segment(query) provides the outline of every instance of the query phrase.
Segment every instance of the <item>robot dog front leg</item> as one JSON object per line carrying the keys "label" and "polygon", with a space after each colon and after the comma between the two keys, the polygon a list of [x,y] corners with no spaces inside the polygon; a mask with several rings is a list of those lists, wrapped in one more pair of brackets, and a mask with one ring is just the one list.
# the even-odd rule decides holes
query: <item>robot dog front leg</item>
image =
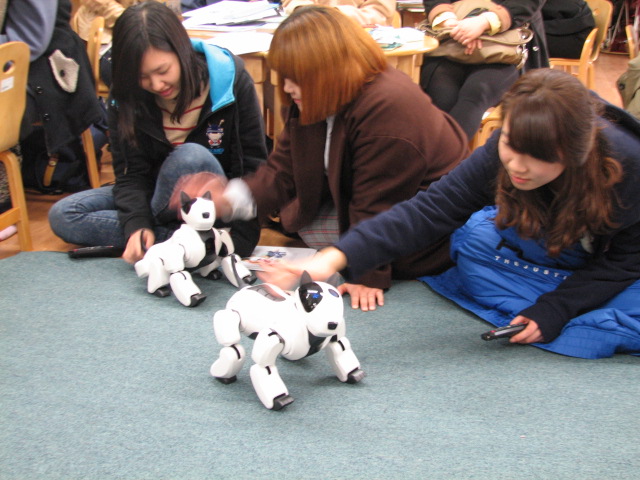
{"label": "robot dog front leg", "polygon": [[279,410],[293,402],[293,398],[289,396],[288,391],[280,376],[277,368],[275,364],[277,358],[284,348],[284,341],[275,331],[268,329],[260,332],[257,337],[252,352],[252,358],[255,362],[250,371],[250,375],[254,389],[264,406],[269,409]]}
{"label": "robot dog front leg", "polygon": [[350,383],[356,383],[364,378],[365,372],[361,370],[359,362],[354,353],[347,337],[342,337],[341,339],[330,341],[326,348],[327,357],[336,375],[340,381]]}
{"label": "robot dog front leg", "polygon": [[256,280],[256,276],[242,263],[240,256],[235,253],[235,248],[231,237],[228,231],[222,229],[218,231],[221,244],[218,250],[226,252],[221,261],[222,269],[223,273],[231,284],[238,288],[253,284]]}
{"label": "robot dog front leg", "polygon": [[198,305],[206,299],[206,295],[200,290],[194,282],[190,273],[185,270],[177,272],[171,274],[170,279],[170,283],[171,289],[178,300],[184,305],[188,307],[194,307]]}
{"label": "robot dog front leg", "polygon": [[248,285],[252,285],[257,279],[255,275],[243,264],[240,257],[236,254],[231,254],[222,259],[222,269],[224,274],[230,283],[236,287],[241,288]]}
{"label": "robot dog front leg", "polygon": [[240,317],[238,313],[232,310],[227,309],[216,312],[213,319],[213,324],[215,335],[217,340],[223,347],[220,351],[219,357],[212,365],[210,369],[210,374],[221,382],[226,384],[235,382],[237,373],[243,368],[246,357],[245,351],[240,343],[241,339],[240,328]]}

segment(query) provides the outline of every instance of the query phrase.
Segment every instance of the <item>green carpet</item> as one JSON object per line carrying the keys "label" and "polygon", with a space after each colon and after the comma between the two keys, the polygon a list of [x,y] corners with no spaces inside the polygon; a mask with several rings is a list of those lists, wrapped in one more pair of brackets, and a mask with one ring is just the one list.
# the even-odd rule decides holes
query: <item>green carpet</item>
{"label": "green carpet", "polygon": [[[346,311],[347,334],[367,376],[359,385],[342,384],[334,377],[323,352],[297,362],[279,361],[278,368],[295,402],[279,413],[265,409],[254,394],[246,364],[236,383],[222,386],[207,373],[218,351],[210,320],[235,290],[225,281],[196,280],[208,297],[202,305],[188,310],[171,297],[162,299],[145,293],[145,281],[137,278],[131,266],[118,259],[69,260],[65,253],[25,253],[0,261],[0,479],[432,479],[636,479],[640,475],[639,416],[636,411],[640,390],[638,357],[621,356],[595,361],[558,356],[532,347],[482,341],[479,335],[490,326],[429,290],[424,284],[414,281],[396,283],[386,296],[386,305],[374,312]],[[250,352],[251,340],[242,340]]]}

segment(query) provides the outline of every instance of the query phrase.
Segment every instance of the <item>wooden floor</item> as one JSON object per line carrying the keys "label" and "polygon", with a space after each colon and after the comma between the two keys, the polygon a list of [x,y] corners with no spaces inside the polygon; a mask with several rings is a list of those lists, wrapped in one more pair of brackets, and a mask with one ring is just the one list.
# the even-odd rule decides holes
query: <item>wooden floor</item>
{"label": "wooden floor", "polygon": [[[41,251],[67,251],[75,246],[67,244],[54,235],[49,227],[47,216],[50,206],[62,197],[28,193],[27,200],[32,238],[34,250]],[[619,54],[603,54],[599,56],[596,65],[596,92],[606,100],[617,105],[621,105],[620,97],[616,87],[616,80],[627,68],[628,56]],[[259,244],[264,245],[300,246],[300,242],[285,236],[271,229],[263,229]],[[14,255],[19,252],[17,236],[16,235],[0,242],[0,259]],[[113,180],[113,173],[109,161],[108,153],[104,156],[101,174],[101,182],[105,183]]]}

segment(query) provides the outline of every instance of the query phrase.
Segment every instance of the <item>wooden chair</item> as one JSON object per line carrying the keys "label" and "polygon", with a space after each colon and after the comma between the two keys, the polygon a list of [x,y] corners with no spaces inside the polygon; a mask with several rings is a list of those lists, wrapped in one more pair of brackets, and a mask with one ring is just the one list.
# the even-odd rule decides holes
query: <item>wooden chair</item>
{"label": "wooden chair", "polygon": [[625,26],[625,30],[627,41],[628,52],[630,60],[634,59],[638,54],[638,44],[636,35],[634,25],[630,24]]}
{"label": "wooden chair", "polygon": [[30,50],[26,43],[20,42],[11,42],[0,45],[0,126],[0,162],[5,165],[12,207],[0,215],[0,231],[14,224],[17,228],[20,250],[28,251],[33,250],[20,165],[15,154],[8,149],[19,143],[20,128],[26,105],[26,93],[27,79],[30,62]]}
{"label": "wooden chair", "polygon": [[99,16],[94,19],[91,24],[87,44],[87,52],[92,69],[92,71],[96,87],[96,95],[105,99],[109,96],[109,89],[100,78],[99,67],[100,69],[100,54],[102,38],[105,22],[104,17]]}
{"label": "wooden chair", "polygon": [[597,59],[603,42],[607,34],[611,21],[613,9],[613,5],[607,0],[586,0],[594,16],[596,27],[589,35],[585,41],[580,58],[579,59],[551,58],[550,61],[551,68],[559,68],[571,73],[580,79],[587,88],[592,89],[595,87],[595,62]]}
{"label": "wooden chair", "polygon": [[495,130],[501,127],[502,124],[501,111],[500,105],[499,105],[489,110],[484,114],[481,125],[479,129],[471,140],[469,146],[472,151],[478,147],[483,145]]}
{"label": "wooden chair", "polygon": [[400,14],[401,13],[396,10],[392,18],[392,24],[393,28],[401,28],[402,26],[402,19]]}
{"label": "wooden chair", "polygon": [[[96,95],[107,97],[109,92],[107,87],[101,81],[99,77],[99,65],[101,41],[104,28],[104,17],[96,17],[92,22],[89,33],[87,44],[87,54],[89,59],[96,88]],[[89,182],[92,188],[96,188],[100,186],[100,176],[92,133],[90,127],[80,134],[87,163],[87,169]],[[77,32],[77,15],[74,15],[71,20],[72,29]]]}

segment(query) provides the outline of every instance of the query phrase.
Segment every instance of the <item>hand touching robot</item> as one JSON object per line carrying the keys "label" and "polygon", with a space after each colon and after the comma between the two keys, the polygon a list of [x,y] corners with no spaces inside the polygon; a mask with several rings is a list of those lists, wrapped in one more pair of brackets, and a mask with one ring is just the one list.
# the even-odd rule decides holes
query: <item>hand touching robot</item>
{"label": "hand touching robot", "polygon": [[278,355],[290,360],[298,360],[324,349],[330,364],[339,380],[348,383],[358,383],[365,376],[345,334],[346,328],[343,313],[343,299],[335,287],[323,282],[314,282],[306,272],[302,275],[300,286],[291,295],[271,283],[245,287],[230,298],[225,309],[214,313],[213,326],[217,341],[222,345],[218,358],[211,367],[210,374],[223,383],[234,383],[246,359],[246,353],[240,342],[242,333],[255,340],[251,356],[255,363],[250,369],[250,377],[254,388],[263,405],[268,409],[279,410],[294,401],[279,374],[276,364]]}
{"label": "hand touching robot", "polygon": [[184,223],[167,241],[151,246],[142,259],[134,265],[139,278],[148,278],[147,287],[148,292],[163,297],[173,292],[177,299],[185,306],[194,307],[201,303],[206,297],[194,282],[190,272],[198,272],[202,277],[220,278],[219,266],[231,284],[240,288],[255,282],[255,276],[243,265],[239,256],[234,253],[233,242],[227,230],[213,228],[216,217],[215,206],[208,191],[201,197],[191,198],[185,193],[181,191],[181,213]]}

